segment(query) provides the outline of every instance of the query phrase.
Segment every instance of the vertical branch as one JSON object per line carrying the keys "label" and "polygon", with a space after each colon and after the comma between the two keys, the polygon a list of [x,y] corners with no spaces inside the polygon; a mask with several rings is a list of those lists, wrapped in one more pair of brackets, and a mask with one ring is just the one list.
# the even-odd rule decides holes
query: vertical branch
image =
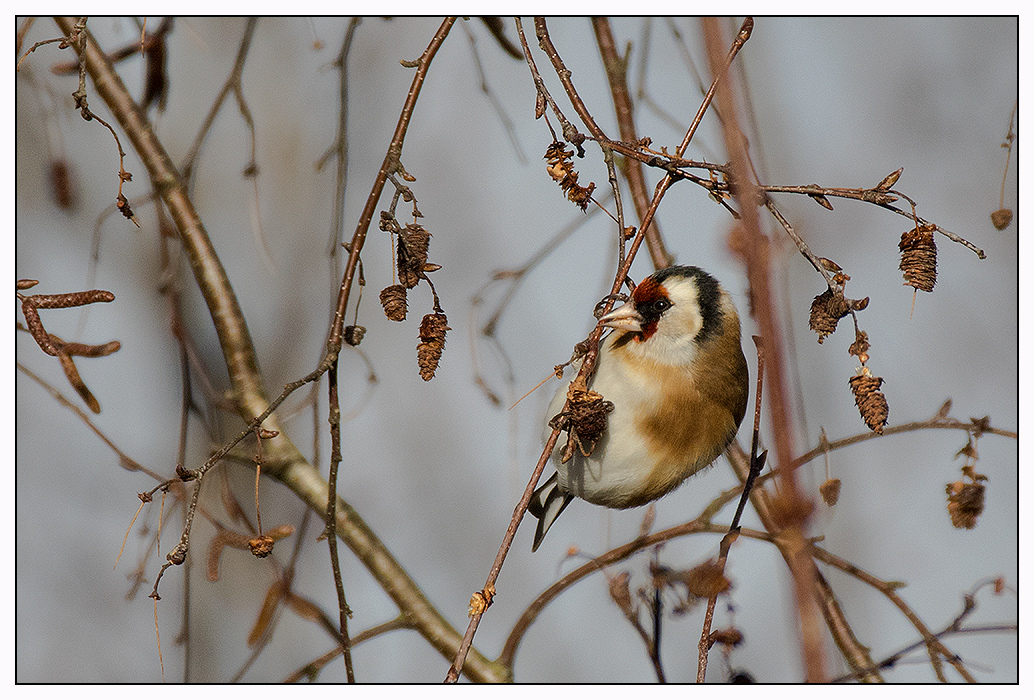
{"label": "vertical branch", "polygon": [[[766,242],[761,235],[757,207],[764,197],[750,178],[751,171],[746,149],[746,140],[738,126],[736,93],[727,82],[717,96],[723,116],[722,125],[733,174],[733,190],[739,205],[747,271],[757,321],[761,330],[768,368],[768,404],[776,448],[777,468],[787,467],[782,470],[777,524],[786,544],[784,553],[794,578],[796,598],[801,624],[802,649],[808,682],[822,682],[825,678],[825,659],[818,613],[813,595],[816,570],[804,532],[811,505],[797,487],[794,470],[790,466],[794,453],[792,428],[787,406],[781,337],[773,309]],[[716,80],[728,71],[721,26],[716,18],[702,20],[712,73]]]}
{"label": "vertical branch", "polygon": [[[334,63],[339,73],[339,106],[337,132],[334,144],[325,155],[324,159],[333,155],[336,159],[335,182],[335,197],[333,209],[330,242],[328,254],[335,261],[334,280],[339,277],[338,241],[344,231],[344,212],[347,181],[348,155],[349,151],[347,131],[348,111],[348,57],[356,30],[362,18],[354,16],[349,23],[339,54]],[[324,162],[322,158],[317,167],[322,167]]]}
{"label": "vertical branch", "polygon": [[[631,144],[637,141],[632,102],[627,88],[627,58],[619,57],[608,17],[592,17],[592,24],[609,83],[614,104],[621,140]],[[644,219],[650,200],[642,163],[636,159],[624,158],[622,168],[629,186],[639,221]],[[675,260],[665,247],[657,223],[652,221],[646,231],[646,242],[654,267],[660,269],[672,265]]]}
{"label": "vertical branch", "polygon": [[345,596],[338,552],[338,539],[335,534],[335,528],[337,517],[337,479],[341,458],[340,413],[337,378],[337,364],[335,361],[328,372],[329,398],[329,414],[328,418],[331,428],[331,461],[328,482],[328,495],[326,513],[326,524],[323,536],[328,540],[332,569],[339,609],[339,625],[347,682],[355,683],[350,640],[348,632],[347,620],[351,613]]}

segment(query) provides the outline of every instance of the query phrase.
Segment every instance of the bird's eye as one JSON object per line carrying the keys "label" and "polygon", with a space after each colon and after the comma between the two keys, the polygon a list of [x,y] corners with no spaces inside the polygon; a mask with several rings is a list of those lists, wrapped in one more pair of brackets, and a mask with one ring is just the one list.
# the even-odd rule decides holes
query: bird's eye
{"label": "bird's eye", "polygon": [[673,305],[671,301],[665,298],[660,298],[651,303],[650,308],[655,314],[659,315],[666,311]]}

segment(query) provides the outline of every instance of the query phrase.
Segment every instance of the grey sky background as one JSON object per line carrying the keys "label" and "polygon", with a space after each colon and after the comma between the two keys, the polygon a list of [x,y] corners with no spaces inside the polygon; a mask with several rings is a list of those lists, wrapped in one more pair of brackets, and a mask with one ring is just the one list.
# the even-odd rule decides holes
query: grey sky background
{"label": "grey sky background", "polygon": [[[547,176],[541,156],[552,139],[544,122],[534,120],[534,88],[525,64],[505,56],[479,21],[455,25],[430,70],[402,155],[440,271],[431,275],[452,329],[436,379],[425,384],[416,373],[417,325],[432,303],[425,285],[412,291],[407,322],[393,324],[380,310],[376,295],[392,281],[390,239],[373,225],[363,255],[366,282],[358,315],[376,384],[359,353],[344,352],[341,364],[344,454],[339,488],[448,619],[462,631],[470,592],[480,588],[538,454],[550,382],[511,411],[492,405],[474,382],[476,366],[507,407],[564,361],[594,323],[590,312],[614,277],[614,226],[605,215],[582,216]],[[987,260],[939,236],[938,286],[914,301],[899,272],[897,242],[908,220],[870,205],[836,199],[832,213],[804,196],[775,195],[776,203],[817,254],[834,260],[851,276],[848,295],[872,299],[859,319],[872,344],[869,367],[884,380],[891,425],[930,418],[950,396],[954,418],[989,416],[994,427],[1018,429],[1018,223],[997,232],[988,217],[999,205],[1009,113],[1017,99],[1018,29],[1014,18],[760,18],[742,54],[758,127],[751,144],[765,182],[866,188],[904,167],[896,187],[918,202],[918,213],[980,246]],[[163,475],[174,472],[179,420],[180,364],[159,285],[157,225],[144,166],[129,152],[127,193],[143,227],[138,231],[119,216],[98,217],[115,199],[118,165],[110,133],[72,112],[75,77],[51,75],[50,64],[71,57],[51,44],[28,58],[35,84],[16,78],[16,276],[40,279],[40,294],[99,287],[116,293],[114,304],[45,314],[48,331],[83,342],[122,341],[118,354],[77,364],[104,409],[94,422],[132,458]],[[194,199],[244,309],[270,394],[311,370],[319,359],[334,291],[327,261],[334,169],[313,167],[336,136],[338,73],[332,69],[348,20],[261,19],[242,79],[256,127],[258,180],[246,180],[250,138],[231,99],[220,114],[197,166]],[[181,525],[168,522],[137,597],[125,600],[131,574],[158,519],[154,506],[140,516],[117,569],[111,569],[148,477],[120,470],[116,456],[72,414],[19,371],[16,375],[16,666],[18,681],[159,681],[150,586]],[[1018,454],[1016,441],[987,434],[979,440],[977,471],[988,476],[985,511],[975,530],[955,530],[946,513],[944,485],[959,479],[965,433],[937,430],[886,437],[834,452],[829,469],[844,485],[837,507],[818,506],[813,529],[824,547],[882,579],[904,581],[900,594],[933,631],[951,623],[974,584],[999,575],[1015,587],[1018,573]],[[514,673],[523,682],[651,682],[655,677],[641,641],[609,598],[603,575],[581,581],[546,608],[520,647]],[[418,58],[441,20],[434,18],[367,19],[359,26],[350,58],[349,175],[343,236],[350,238],[395,124],[413,73],[398,61]],[[774,264],[789,311],[782,328],[795,349],[791,380],[803,399],[795,417],[797,451],[865,431],[847,384],[855,369],[850,319],[821,346],[807,326],[807,309],[823,283],[769,218]],[[636,537],[644,510],[613,512],[575,501],[534,556],[529,522],[521,527],[474,645],[494,659],[519,613],[561,574],[582,562],[563,558],[571,544],[592,555]],[[774,547],[749,541],[735,545],[729,563],[734,611],[720,604],[715,626],[737,625],[746,637],[730,663],[769,683],[801,680],[791,581]],[[194,680],[228,681],[250,654],[244,642],[273,575],[268,566],[239,551],[224,552],[220,582],[204,580],[202,545],[196,545],[191,585]],[[157,132],[179,163],[234,62],[244,19],[179,19],[169,39],[170,98]],[[667,193],[657,217],[676,261],[710,270],[731,291],[745,320],[745,353],[753,358],[743,270],[724,244],[732,219],[702,191],[684,182]],[[679,123],[687,126],[701,98],[672,35],[675,26],[701,71],[706,65],[697,21],[653,19],[646,75],[647,94]],[[880,659],[918,640],[917,632],[885,598],[852,578],[824,569],[860,641]],[[449,667],[415,632],[395,631],[355,648],[359,681],[440,682]],[[610,96],[587,19],[550,19],[551,34],[585,102],[604,130],[617,137]],[[278,680],[333,646],[324,632],[290,614],[282,614],[274,641],[243,680]],[[1018,673],[1016,635],[992,633],[947,639],[981,681],[1015,681]],[[472,337],[505,291],[491,275],[520,266],[563,227],[581,218],[587,221],[525,278],[498,326],[499,348]],[[657,504],[656,530],[690,519],[735,479],[724,459]],[[398,610],[342,546],[353,633],[394,618]],[[665,620],[662,658],[671,681],[694,679],[702,608]],[[166,679],[182,679],[182,649],[177,647],[184,569],[165,574],[159,611]],[[326,549],[309,529],[295,589],[332,612],[336,607]],[[53,206],[47,185],[48,141],[57,131],[75,171],[79,205],[69,213]],[[183,265],[189,322],[205,360],[218,370],[221,357],[211,323]],[[717,554],[718,536],[671,541],[660,552],[662,564],[685,569]],[[263,524],[298,523],[304,509],[285,487],[262,482]],[[57,363],[22,333],[14,341],[18,360],[73,398]],[[1016,596],[983,589],[971,625],[1016,622]],[[683,133],[641,103],[636,112],[639,133],[673,150]],[[629,79],[636,88],[645,20],[621,17],[612,24],[620,46],[633,42]],[[131,21],[95,17],[89,26],[108,51],[139,36]],[[709,112],[688,157],[724,162],[718,121]],[[915,653],[886,675],[892,681],[935,681],[925,654]],[[597,148],[589,142],[575,169],[606,194],[606,172]],[[515,147],[479,84],[472,45],[514,131]],[[311,455],[312,415],[302,411],[286,422],[295,443]],[[631,571],[633,589],[647,584],[649,555],[641,554],[608,572]],[[1017,208],[1018,140],[1005,184],[1005,207]],[[141,94],[142,62],[134,57],[120,68],[133,94]],[[822,459],[801,470],[801,481],[813,491],[826,477]],[[230,468],[241,502],[249,505],[250,471]],[[189,455],[199,465],[209,445],[194,425]],[[254,233],[254,187],[272,265]],[[40,19],[26,43],[59,35],[53,24]],[[542,53],[535,57],[555,98],[563,94]],[[323,470],[328,452],[324,385],[320,387]],[[631,271],[637,281],[651,271],[645,250]],[[728,670],[715,652],[708,679],[720,680]],[[100,240],[95,279],[88,276],[95,229]],[[343,664],[334,662],[320,680],[344,680]],[[846,670],[830,643],[830,673]],[[195,536],[203,544],[213,530],[203,519]],[[91,94],[90,108],[108,120],[103,102]],[[206,504],[225,519],[213,488]],[[235,417],[223,417],[227,435],[241,427]]]}

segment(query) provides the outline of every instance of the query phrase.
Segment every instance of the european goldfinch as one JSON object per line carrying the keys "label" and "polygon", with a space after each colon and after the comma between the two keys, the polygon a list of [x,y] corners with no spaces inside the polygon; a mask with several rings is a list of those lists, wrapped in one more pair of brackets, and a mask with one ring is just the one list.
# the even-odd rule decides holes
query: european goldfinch
{"label": "european goldfinch", "polygon": [[[607,419],[607,427],[594,450],[587,458],[578,449],[565,464],[561,460],[565,439],[559,440],[551,458],[557,470],[534,494],[528,509],[538,520],[532,551],[537,550],[550,526],[575,496],[595,504],[621,509],[642,505],[662,497],[715,460],[733,440],[746,411],[749,379],[746,361],[741,348],[740,319],[731,298],[716,279],[696,266],[675,266],[658,271],[636,286],[629,301],[601,318],[598,323],[614,330],[601,341],[596,371],[589,387],[615,406]],[[570,382],[564,382],[553,397],[547,415],[553,417],[562,410]]]}

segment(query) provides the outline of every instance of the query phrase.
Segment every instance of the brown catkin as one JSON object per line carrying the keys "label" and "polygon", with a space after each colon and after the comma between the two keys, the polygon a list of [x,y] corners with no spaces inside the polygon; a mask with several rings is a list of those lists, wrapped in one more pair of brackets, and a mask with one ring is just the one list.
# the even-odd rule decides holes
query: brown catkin
{"label": "brown catkin", "polygon": [[39,309],[46,309],[67,308],[102,302],[111,302],[116,298],[111,292],[96,289],[79,292],[47,295],[38,294],[27,297],[23,303],[31,302],[33,306]]}
{"label": "brown catkin", "polygon": [[932,292],[936,281],[936,266],[937,248],[934,239],[935,226],[926,224],[902,234],[899,246],[901,257],[899,268],[903,273],[905,280],[904,284],[926,292]]}
{"label": "brown catkin", "polygon": [[406,288],[402,285],[391,285],[381,290],[380,295],[380,300],[386,316],[391,320],[400,322],[405,320],[407,311]]}
{"label": "brown catkin", "polygon": [[839,320],[847,314],[850,307],[842,294],[834,294],[833,290],[829,289],[814,298],[811,307],[809,321],[809,327],[819,335],[818,342],[822,343],[826,337],[835,331]]}
{"label": "brown catkin", "polygon": [[850,383],[856,404],[863,419],[870,429],[879,434],[883,434],[883,428],[887,421],[889,410],[885,396],[879,391],[883,378],[872,376],[866,368],[862,374],[852,377]]}
{"label": "brown catkin", "polygon": [[408,224],[398,235],[397,260],[397,267],[400,283],[410,289],[416,286],[424,274],[424,267],[427,262],[430,235],[428,231],[418,224]]}
{"label": "brown catkin", "polygon": [[547,172],[560,186],[567,196],[569,200],[576,204],[584,211],[587,207],[591,199],[591,195],[595,188],[595,184],[591,182],[587,187],[583,187],[578,184],[578,174],[570,160],[575,152],[565,150],[562,142],[554,142],[548,147],[544,157],[548,161]]}
{"label": "brown catkin", "polygon": [[981,483],[970,483],[959,481],[947,485],[946,490],[948,498],[948,511],[953,527],[961,529],[971,529],[976,526],[977,520],[984,508],[984,498],[985,486]]}
{"label": "brown catkin", "polygon": [[991,213],[991,219],[995,228],[1000,231],[1008,227],[1013,218],[1013,213],[1011,209],[1005,208],[1001,208]]}
{"label": "brown catkin", "polygon": [[418,364],[421,378],[425,381],[432,379],[438,366],[445,344],[446,332],[451,329],[447,326],[447,316],[442,313],[432,313],[424,316],[421,322],[419,333],[421,342],[417,346]]}

